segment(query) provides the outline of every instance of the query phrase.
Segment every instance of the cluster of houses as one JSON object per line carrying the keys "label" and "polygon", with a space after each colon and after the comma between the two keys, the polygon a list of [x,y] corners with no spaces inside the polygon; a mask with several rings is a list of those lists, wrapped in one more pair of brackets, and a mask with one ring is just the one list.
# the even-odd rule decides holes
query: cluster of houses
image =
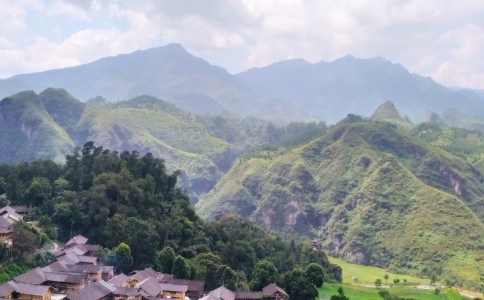
{"label": "cluster of houses", "polygon": [[10,240],[13,233],[13,224],[19,221],[23,221],[24,216],[29,212],[27,206],[6,206],[0,209],[0,240],[6,242]]}
{"label": "cluster of houses", "polygon": [[[102,266],[99,258],[93,254],[100,252],[100,246],[89,244],[86,237],[79,235],[70,239],[63,249],[56,251],[55,261],[44,267],[37,267],[0,285],[0,299],[70,300],[185,300],[189,299],[210,300],[260,300],[265,294],[275,300],[288,300],[288,295],[284,290],[273,284],[269,285],[259,292],[250,292],[232,291],[222,286],[210,292],[205,292],[205,281],[177,279],[172,275],[157,272],[150,268],[143,270],[136,270],[128,274],[114,275],[114,268],[110,266]],[[18,211],[16,207],[7,207],[0,210],[0,232],[10,233],[11,224],[3,228],[10,220],[21,221],[24,217]],[[4,218],[8,222],[3,222]]]}

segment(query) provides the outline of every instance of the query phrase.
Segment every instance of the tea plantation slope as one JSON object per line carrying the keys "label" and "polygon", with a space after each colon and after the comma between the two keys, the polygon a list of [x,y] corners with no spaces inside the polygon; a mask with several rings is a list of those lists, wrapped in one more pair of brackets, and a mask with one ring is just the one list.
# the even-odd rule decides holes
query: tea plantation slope
{"label": "tea plantation slope", "polygon": [[225,212],[235,212],[260,224],[269,231],[276,232],[290,238],[305,238],[318,239],[331,254],[353,262],[384,267],[397,272],[428,275],[435,272],[462,284],[475,285],[484,274],[484,235],[482,201],[483,189],[479,181],[482,175],[463,159],[442,150],[414,137],[408,136],[390,125],[364,121],[352,123],[345,119],[330,130],[325,135],[289,152],[261,152],[259,157],[245,158],[236,162],[233,167],[218,183],[212,191],[197,204],[197,213],[210,220]]}

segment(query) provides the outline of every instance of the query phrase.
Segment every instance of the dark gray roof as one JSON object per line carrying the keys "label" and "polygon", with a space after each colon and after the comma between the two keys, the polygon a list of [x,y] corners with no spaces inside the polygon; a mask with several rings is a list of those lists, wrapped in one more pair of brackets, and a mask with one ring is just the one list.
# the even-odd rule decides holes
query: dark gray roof
{"label": "dark gray roof", "polygon": [[37,267],[37,268],[30,270],[25,273],[18,276],[14,277],[14,279],[16,282],[32,284],[41,284],[45,282],[47,280],[43,271],[41,268]]}
{"label": "dark gray roof", "polygon": [[242,291],[233,292],[235,293],[235,298],[240,299],[262,299],[263,293],[264,292],[254,292]]}
{"label": "dark gray roof", "polygon": [[1,285],[0,286],[0,296],[5,296],[9,295],[14,291],[18,292],[22,294],[39,296],[43,296],[50,288],[49,286],[45,286],[34,284],[30,284],[18,282],[11,280]]}
{"label": "dark gray roof", "polygon": [[285,290],[281,288],[274,284],[269,284],[269,285],[263,288],[263,294],[266,295],[271,295],[275,293],[275,292],[279,292],[283,294],[288,297],[288,295],[285,291]]}
{"label": "dark gray roof", "polygon": [[45,275],[48,281],[57,282],[70,283],[81,284],[85,281],[86,275],[82,274],[59,273],[52,272],[45,272]]}
{"label": "dark gray roof", "polygon": [[182,285],[187,285],[188,287],[188,291],[193,291],[202,292],[204,291],[205,281],[191,280],[180,279],[172,278],[166,278],[168,279],[163,278],[162,282],[165,283],[177,284]]}
{"label": "dark gray roof", "polygon": [[67,295],[67,299],[72,300],[97,300],[102,298],[114,292],[117,289],[102,280],[91,284],[90,284],[83,288],[77,291],[71,293]]}
{"label": "dark gray roof", "polygon": [[138,288],[130,287],[116,287],[116,289],[114,292],[115,295],[130,296],[135,296],[139,294],[139,290]]}
{"label": "dark gray roof", "polygon": [[183,292],[187,292],[188,288],[188,285],[184,284],[179,284],[163,283],[159,283],[159,285],[163,291]]}
{"label": "dark gray roof", "polygon": [[102,272],[102,268],[101,266],[91,265],[73,265],[68,267],[68,271],[72,273],[100,273]]}
{"label": "dark gray roof", "polygon": [[98,258],[94,256],[91,256],[81,255],[79,256],[78,257],[79,261],[83,263],[91,263],[93,264],[97,262],[98,260]]}
{"label": "dark gray roof", "polygon": [[13,281],[11,280],[0,285],[0,297],[6,296],[16,290],[17,284]]}
{"label": "dark gray roof", "polygon": [[129,275],[131,279],[135,279],[139,281],[140,282],[150,277],[152,277],[156,279],[162,275],[166,275],[157,272],[151,268],[146,268],[148,269],[140,270],[136,270],[130,273]]}
{"label": "dark gray roof", "polygon": [[121,273],[110,280],[107,282],[115,286],[121,286],[126,283],[129,279],[129,277],[123,273]]}
{"label": "dark gray roof", "polygon": [[231,300],[235,300],[235,293],[223,286],[221,286],[211,292],[210,291],[210,296],[212,296],[216,298],[217,299]]}
{"label": "dark gray roof", "polygon": [[42,270],[45,272],[68,272],[70,268],[70,266],[65,263],[67,262],[63,261],[57,261],[45,266]]}
{"label": "dark gray roof", "polygon": [[10,206],[11,208],[15,210],[16,213],[20,214],[24,213],[28,213],[29,210],[27,206],[25,205],[21,205],[19,206]]}
{"label": "dark gray roof", "polygon": [[108,274],[114,272],[114,266],[102,266],[102,273],[104,274]]}
{"label": "dark gray roof", "polygon": [[66,244],[66,246],[74,244],[86,244],[88,240],[89,239],[81,235],[77,235],[77,236],[71,238]]}
{"label": "dark gray roof", "polygon": [[35,285],[34,284],[18,283],[18,286],[16,291],[22,294],[38,296],[44,296],[45,294],[50,288],[49,286]]}
{"label": "dark gray roof", "polygon": [[157,296],[163,291],[160,285],[156,279],[152,277],[149,277],[135,285],[135,288],[138,288],[144,291],[147,295],[152,296]]}

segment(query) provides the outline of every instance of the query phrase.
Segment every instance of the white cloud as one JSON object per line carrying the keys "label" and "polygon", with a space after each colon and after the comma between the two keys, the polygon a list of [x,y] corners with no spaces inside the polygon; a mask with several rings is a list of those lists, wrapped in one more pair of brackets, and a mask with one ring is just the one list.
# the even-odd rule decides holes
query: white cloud
{"label": "white cloud", "polygon": [[[0,60],[0,73],[12,73],[20,71],[34,71],[83,63],[108,55],[114,55],[173,42],[180,43],[195,55],[212,58],[211,62],[222,66],[231,65],[233,71],[240,71],[245,68],[266,65],[282,59],[301,57],[313,62],[321,60],[333,60],[349,53],[362,58],[381,56],[404,65],[412,71],[433,76],[443,83],[450,85],[460,85],[484,88],[481,75],[484,71],[482,64],[484,49],[484,2],[477,0],[447,1],[437,0],[415,1],[385,0],[334,1],[330,0],[222,0],[200,1],[157,0],[134,1],[98,0],[57,0],[53,2],[29,0],[10,2],[0,0],[0,54],[10,58]],[[43,35],[37,36],[30,34],[31,43],[26,47],[20,47],[19,38],[29,30],[35,32],[33,28],[26,28],[30,6],[47,16],[76,18],[77,24],[84,22],[84,28],[78,28],[56,44],[53,37]],[[61,24],[60,28],[65,32],[70,28]]]}

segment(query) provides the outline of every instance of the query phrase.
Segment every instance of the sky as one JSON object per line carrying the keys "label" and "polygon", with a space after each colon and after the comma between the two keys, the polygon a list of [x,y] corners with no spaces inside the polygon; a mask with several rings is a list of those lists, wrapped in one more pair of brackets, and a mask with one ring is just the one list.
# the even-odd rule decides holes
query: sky
{"label": "sky", "polygon": [[400,63],[412,72],[427,76],[446,86],[484,89],[484,1],[480,0],[312,0],[128,0],[124,1],[106,0],[0,0],[0,79],[19,74],[85,64],[100,58],[178,42],[193,54],[235,73],[254,67],[262,67],[283,59],[303,58],[310,62],[331,61],[349,54],[361,58],[383,57],[395,63]]}

